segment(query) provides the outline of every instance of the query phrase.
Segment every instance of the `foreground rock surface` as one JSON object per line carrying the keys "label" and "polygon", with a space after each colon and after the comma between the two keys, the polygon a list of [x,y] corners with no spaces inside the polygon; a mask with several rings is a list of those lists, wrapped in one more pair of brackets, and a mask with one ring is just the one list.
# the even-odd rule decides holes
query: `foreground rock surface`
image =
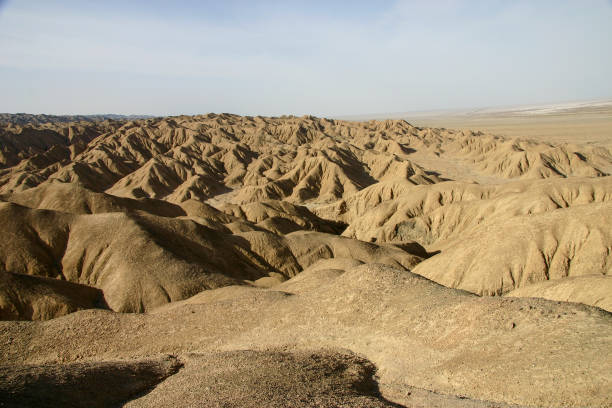
{"label": "foreground rock surface", "polygon": [[[530,406],[605,407],[611,403],[609,392],[612,363],[600,354],[609,348],[612,336],[611,314],[600,309],[567,303],[533,299],[480,297],[444,287],[406,271],[370,264],[353,268],[310,289],[294,293],[241,286],[233,286],[203,292],[185,301],[172,303],[148,314],[121,314],[108,311],[82,311],[45,322],[0,323],[0,336],[0,349],[2,360],[13,365],[59,362],[113,360],[127,356],[142,358],[164,354],[182,355],[192,353],[244,350],[264,350],[281,347],[287,350],[348,349],[365,357],[376,366],[381,394],[398,403],[407,403],[398,390],[414,387],[445,395]],[[199,380],[183,382],[183,390],[196,386]]]}

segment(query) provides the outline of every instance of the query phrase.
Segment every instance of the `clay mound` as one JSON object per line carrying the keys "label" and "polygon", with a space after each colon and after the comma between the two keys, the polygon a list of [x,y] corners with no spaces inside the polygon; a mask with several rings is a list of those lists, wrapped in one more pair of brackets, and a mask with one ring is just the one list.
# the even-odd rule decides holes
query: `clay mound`
{"label": "clay mound", "polygon": [[[33,141],[15,145],[7,153],[6,166],[12,166],[0,176],[0,191],[7,193],[25,190],[50,179],[79,183],[92,190],[133,198],[156,198],[178,203],[191,199],[203,201],[234,188],[239,189],[236,203],[247,203],[265,199],[284,199],[297,203],[309,201],[328,202],[347,197],[376,182],[402,180],[418,185],[436,183],[444,179],[469,180],[552,177],[603,176],[612,166],[612,153],[603,146],[555,146],[539,143],[512,140],[479,133],[417,128],[402,120],[381,122],[349,122],[308,117],[258,118],[211,114],[191,117],[162,118],[138,121],[85,123],[81,124],[31,128],[32,132],[53,132],[54,142],[38,145]],[[35,155],[40,155],[28,165],[18,166],[19,160],[28,159]],[[5,134],[15,132],[5,125]]]}
{"label": "clay mound", "polygon": [[215,305],[218,307],[221,305],[231,305],[237,303],[249,302],[252,305],[272,305],[276,302],[283,300],[292,294],[286,292],[274,290],[273,291],[252,285],[245,286],[228,286],[216,289],[201,292],[187,299],[166,304],[151,310],[148,314],[166,314],[172,311],[178,312],[185,307],[204,305]]}
{"label": "clay mound", "polygon": [[[240,220],[235,221],[223,225],[229,231],[234,234],[238,234],[243,232],[258,231],[262,231],[262,228],[258,227],[258,226],[246,221]],[[270,231],[264,228],[263,230],[274,233],[274,231]]]}
{"label": "clay mound", "polygon": [[612,276],[600,275],[587,275],[546,281],[519,288],[507,293],[505,296],[510,297],[535,297],[558,301],[573,302],[581,303],[597,307],[612,312]]}
{"label": "clay mound", "polygon": [[96,286],[103,290],[109,306],[114,310],[140,312],[167,302],[183,299],[203,290],[260,278],[275,269],[260,261],[261,256],[243,248],[243,239],[208,229],[192,221],[141,215],[130,215],[119,214],[111,216],[82,217],[71,226],[69,242],[62,261],[65,278]]}
{"label": "clay mound", "polygon": [[328,269],[321,269],[311,270],[307,269],[292,279],[273,286],[274,290],[280,290],[292,293],[299,293],[312,290],[316,290],[332,281],[345,271],[341,269],[330,268]]}
{"label": "clay mound", "polygon": [[[427,185],[436,183],[442,181],[436,174],[427,171],[420,166],[405,158],[412,151],[407,147],[403,146],[396,142],[382,139],[375,147],[373,151],[368,149],[364,151],[362,160],[367,166],[372,177],[380,182],[402,180],[414,185]],[[397,146],[394,153],[390,155],[386,154],[389,150],[380,148],[379,144],[382,142],[391,143]]]}
{"label": "clay mound", "polygon": [[[326,200],[349,194],[374,182],[375,178],[404,177],[415,183],[432,183],[436,178],[405,158],[412,150],[386,137],[391,131],[389,127],[365,126],[349,122],[333,121],[309,117],[285,119],[263,118],[244,118],[236,116],[209,115],[197,117],[187,117],[119,123],[100,128],[107,131],[85,146],[70,154],[71,163],[61,162],[62,166],[51,170],[20,173],[15,169],[4,176],[4,192],[20,191],[38,184],[50,178],[66,182],[78,182],[90,189],[133,198],[161,198],[178,203],[188,199],[204,200],[225,191],[226,186],[246,187],[241,195],[241,202],[250,202],[263,198],[276,199],[284,197],[297,201],[313,198]],[[395,135],[411,127],[401,120],[389,126],[396,128]],[[365,140],[375,140],[376,154],[372,155],[369,148],[364,152]],[[354,144],[341,140],[349,136]],[[42,147],[39,153],[47,153]]]}
{"label": "clay mound", "polygon": [[16,126],[6,125],[0,126],[0,145],[3,146],[0,156],[0,168],[14,166],[24,159],[43,154],[53,149],[63,148],[67,148],[72,145],[76,146],[86,144],[95,138],[107,128],[108,124],[97,124],[81,125],[72,123],[67,125],[25,126]]}
{"label": "clay mound", "polygon": [[176,373],[182,365],[175,358],[170,356],[161,359],[149,360],[75,363],[13,366],[0,366],[0,404],[4,407],[55,407],[59,406],[74,407],[106,407],[121,404],[151,389],[166,378]]}
{"label": "clay mound", "polygon": [[8,193],[27,189],[35,186],[48,179],[65,166],[70,166],[73,159],[86,149],[88,144],[94,141],[97,137],[106,133],[112,133],[118,126],[106,122],[93,124],[80,124],[32,126],[0,128],[0,138],[2,142],[3,150],[0,154],[0,160],[4,160],[7,166],[11,166],[0,172],[0,192]]}
{"label": "clay mound", "polygon": [[23,175],[34,174],[42,174],[56,171],[61,165],[66,163],[71,157],[71,149],[65,146],[55,145],[43,152],[34,154],[23,160],[17,165],[12,168],[13,172]]}
{"label": "clay mound", "polygon": [[157,386],[152,392],[125,405],[127,407],[173,407],[177,406],[270,407],[399,407],[381,397],[374,379],[375,367],[368,361],[349,353],[319,352],[291,352],[271,350],[267,351],[237,351],[209,354],[193,354],[180,360],[184,365],[181,371]]}
{"label": "clay mound", "polygon": [[0,271],[0,320],[46,320],[62,316],[80,310],[92,308],[102,308],[106,307],[102,292],[92,287],[55,279],[11,273]]}
{"label": "clay mound", "polygon": [[514,178],[518,177],[529,178],[566,177],[574,176],[581,177],[596,177],[608,175],[597,167],[601,165],[608,167],[610,157],[609,152],[582,146],[578,152],[572,145],[553,146],[549,144],[518,140],[511,140],[485,135],[468,135],[461,133],[453,143],[457,153],[466,156],[475,163],[482,172],[501,176],[505,178]]}
{"label": "clay mound", "polygon": [[191,199],[181,203],[180,206],[185,212],[188,216],[202,218],[225,224],[233,222],[237,220],[236,218],[223,212],[212,206],[206,203]]}
{"label": "clay mound", "polygon": [[266,270],[256,261],[257,255],[237,251],[238,244],[218,233],[191,221],[136,214],[113,213],[75,216],[46,210],[34,210],[6,203],[0,205],[0,218],[13,239],[4,241],[0,247],[0,254],[7,271],[40,276],[57,277],[102,289],[109,306],[114,310],[137,312],[171,301],[188,297],[204,289],[239,283],[245,279],[256,279],[264,275],[260,268]]}
{"label": "clay mound", "polygon": [[284,234],[301,229],[338,234],[344,229],[344,225],[340,223],[324,220],[315,215],[305,207],[282,201],[271,201],[263,201],[240,205],[225,203],[218,208],[236,218],[243,219],[257,224],[263,228],[270,230],[276,230]]}
{"label": "clay mound", "polygon": [[453,241],[445,242],[441,249],[441,253],[426,260],[414,268],[414,272],[447,286],[463,289],[477,294],[498,295],[538,282],[573,276],[608,274],[612,271],[612,255],[609,249],[612,245],[612,235],[608,226],[612,220],[612,203],[582,205],[540,214],[513,217],[476,227],[467,234]]}
{"label": "clay mound", "polygon": [[338,258],[349,258],[364,263],[368,262],[379,263],[403,269],[410,269],[422,260],[419,256],[411,254],[399,248],[392,246],[382,246],[323,233],[303,231],[298,231],[285,236],[288,247],[295,258],[302,268],[307,268],[321,259]]}
{"label": "clay mound", "polygon": [[[116,123],[89,143],[74,154],[70,162],[62,167],[51,172],[38,172],[37,175],[45,179],[54,179],[64,182],[75,182],[97,192],[102,192],[128,174],[135,171],[155,155],[162,154],[171,147],[159,142],[160,135],[144,121],[138,124],[134,122]],[[19,191],[21,175],[8,173],[9,188],[3,187],[4,192]]]}
{"label": "clay mound", "polygon": [[346,271],[364,263],[353,258],[332,258],[330,259],[323,259],[316,262],[305,269],[298,275],[289,280],[282,283],[274,287],[274,290],[296,293],[305,292],[311,290],[315,290],[329,283]]}
{"label": "clay mound", "polygon": [[221,234],[191,221],[140,215],[112,214],[114,215],[82,216],[71,225],[70,238],[62,260],[63,272],[67,279],[97,287],[103,290],[108,304],[113,310],[131,312],[142,312],[164,303],[182,299],[206,289],[239,283],[243,280],[257,278],[262,275],[253,255],[240,253],[234,250],[234,245]]}
{"label": "clay mound", "polygon": [[412,191],[415,186],[411,183],[404,180],[395,180],[391,181],[383,181],[376,183],[361,190],[357,193],[344,199],[331,204],[315,206],[312,211],[319,216],[326,219],[334,219],[349,223],[361,215],[385,201],[391,200],[409,191]]}
{"label": "clay mound", "polygon": [[0,223],[3,227],[3,231],[9,239],[0,239],[0,264],[4,264],[4,269],[9,272],[55,278],[61,276],[62,268],[59,261],[66,247],[68,239],[67,227],[74,218],[74,215],[47,210],[34,210],[11,203],[0,202]]}
{"label": "clay mound", "polygon": [[[602,353],[610,347],[612,315],[597,308],[535,299],[480,297],[444,287],[412,273],[378,265],[364,265],[347,271],[319,289],[294,294],[255,288],[223,288],[198,294],[199,302],[189,301],[177,302],[153,314],[119,314],[106,311],[86,310],[46,322],[0,323],[0,355],[6,364],[19,365],[30,361],[53,362],[60,356],[66,362],[82,359],[117,359],[122,356],[166,353],[170,350],[178,356],[219,351],[264,350],[281,347],[288,351],[347,348],[376,364],[380,391],[384,397],[408,406],[416,405],[410,393],[417,388],[430,392],[422,406],[433,406],[428,400],[443,401],[452,407],[469,402],[475,407],[509,404],[532,406],[597,407],[610,406],[610,362],[601,359]],[[197,385],[205,371],[192,367],[187,359],[185,381],[171,381],[165,391],[186,398],[200,392]],[[239,373],[247,364],[238,363],[226,373]],[[267,375],[276,382],[274,372],[259,370],[255,377]],[[247,352],[230,361],[243,361]],[[161,387],[155,397],[166,398]],[[225,295],[214,299],[217,290]],[[61,333],[63,341],[56,342]]]}
{"label": "clay mound", "polygon": [[403,269],[408,269],[419,263],[423,259],[417,255],[413,255],[395,246],[382,246],[341,237],[335,235],[308,231],[298,231],[282,236],[263,231],[251,231],[235,235],[244,240],[241,245],[248,251],[255,253],[260,257],[261,262],[270,266],[268,272],[279,272],[287,278],[294,276],[322,259],[347,258],[360,263],[369,262],[375,262]]}
{"label": "clay mound", "polygon": [[[322,270],[336,270],[344,272],[351,269],[363,264],[365,263],[353,258],[346,258],[338,257],[336,258],[322,259],[312,264],[302,272],[316,272]],[[296,276],[291,282],[295,282],[299,279]]]}
{"label": "clay mound", "polygon": [[[440,183],[430,187],[416,187],[406,190],[384,186],[379,189],[372,190],[376,185],[360,192],[359,199],[346,203],[349,207],[344,218],[352,221],[342,235],[363,240],[381,242],[415,240],[425,245],[431,245],[439,241],[458,237],[475,226],[497,220],[507,219],[518,215],[537,214],[578,205],[612,201],[612,177],[603,177],[596,179],[577,178],[534,181],[522,181],[493,186],[485,186],[455,182]],[[372,203],[366,208],[363,203]]]}
{"label": "clay mound", "polygon": [[128,312],[142,312],[166,303],[187,298],[203,290],[229,285],[242,284],[278,274],[287,278],[293,276],[320,258],[349,257],[365,261],[370,259],[393,266],[409,268],[422,259],[395,247],[383,247],[318,232],[304,233],[298,232],[282,236],[262,231],[254,231],[233,235],[228,232],[210,229],[192,220],[154,216],[143,213],[105,213],[89,215],[75,215],[45,210],[30,209],[10,203],[0,203],[0,218],[12,239],[0,243],[0,257],[9,272],[51,277],[95,287],[102,290],[107,303],[112,310]]}
{"label": "clay mound", "polygon": [[346,195],[354,193],[376,181],[367,172],[363,164],[350,150],[336,149],[312,150],[305,148],[298,150],[292,169],[276,180],[261,186],[246,188],[237,196],[238,202],[247,203],[259,200],[272,199],[272,200],[285,199],[295,202],[305,202],[311,200],[324,201],[333,201]]}
{"label": "clay mound", "polygon": [[185,163],[179,160],[158,154],[137,170],[116,182],[107,192],[114,195],[137,198],[141,197],[163,199],[178,203],[190,199],[204,200],[228,190],[220,178],[220,169],[209,168],[202,163],[203,173],[197,174],[189,162]]}
{"label": "clay mound", "polygon": [[[417,186],[404,180],[396,180],[377,183],[364,189],[352,196],[331,205],[317,207],[314,212],[324,218],[340,219],[350,225],[366,218],[370,222],[377,223],[371,227],[382,226],[391,215],[406,218],[427,214],[436,209],[457,202],[477,200],[483,200],[495,195],[496,190],[502,186],[481,185],[472,183],[449,181],[431,185]],[[375,215],[378,211],[381,215]]]}
{"label": "clay mound", "polygon": [[187,214],[181,207],[164,201],[149,199],[128,199],[107,194],[95,192],[73,183],[50,182],[41,184],[36,187],[17,193],[3,195],[2,199],[24,206],[32,208],[53,210],[78,214],[91,214],[113,212],[124,212],[138,210],[161,216],[172,217],[183,216]]}
{"label": "clay mound", "polygon": [[282,217],[271,217],[257,224],[257,227],[263,230],[269,231],[281,235],[286,234],[300,230],[304,229],[292,220]]}

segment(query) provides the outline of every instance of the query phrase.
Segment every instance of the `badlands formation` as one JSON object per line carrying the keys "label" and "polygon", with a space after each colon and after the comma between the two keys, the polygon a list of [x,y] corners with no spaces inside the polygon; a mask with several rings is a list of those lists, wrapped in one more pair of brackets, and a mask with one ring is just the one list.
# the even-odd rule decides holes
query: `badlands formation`
{"label": "badlands formation", "polygon": [[269,118],[211,114],[152,119],[69,122],[43,120],[2,124],[0,137],[0,406],[147,407],[199,406],[206,407],[611,407],[612,399],[612,142],[556,143],[505,138],[479,132],[415,127],[402,120],[354,122],[306,117]]}

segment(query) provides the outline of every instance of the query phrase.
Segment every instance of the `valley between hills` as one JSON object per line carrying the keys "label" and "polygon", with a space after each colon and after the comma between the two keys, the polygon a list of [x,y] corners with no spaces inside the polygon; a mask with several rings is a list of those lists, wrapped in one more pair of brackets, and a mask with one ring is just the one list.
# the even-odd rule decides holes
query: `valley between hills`
{"label": "valley between hills", "polygon": [[405,120],[348,121],[307,116],[255,117],[226,114],[137,119],[104,117],[94,120],[64,121],[23,116],[0,126],[0,406],[253,407],[610,407],[612,400],[612,140],[557,142],[507,137],[477,131],[413,126]]}

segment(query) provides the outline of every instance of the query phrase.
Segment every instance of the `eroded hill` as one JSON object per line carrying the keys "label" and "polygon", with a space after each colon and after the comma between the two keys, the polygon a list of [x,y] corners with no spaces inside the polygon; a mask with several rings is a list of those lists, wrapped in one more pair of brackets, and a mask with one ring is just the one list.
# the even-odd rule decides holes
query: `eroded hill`
{"label": "eroded hill", "polygon": [[[321,406],[447,406],[458,407],[513,406],[610,406],[610,362],[600,357],[609,354],[612,325],[610,281],[612,266],[612,144],[553,144],[503,138],[478,132],[415,127],[402,120],[355,122],[307,117],[247,117],[211,114],[138,120],[2,125],[0,129],[0,319],[0,349],[8,374],[0,378],[0,387],[26,402],[48,388],[65,398],[80,387],[64,378],[103,375],[116,367],[134,378],[121,395],[91,394],[89,404],[130,402],[130,406],[168,406],[180,395],[184,404],[214,406],[306,406],[314,400]],[[194,386],[220,391],[185,394]],[[211,379],[197,374],[204,369],[215,373]],[[135,400],[130,393],[152,392]],[[23,387],[37,391],[28,397]]]}

